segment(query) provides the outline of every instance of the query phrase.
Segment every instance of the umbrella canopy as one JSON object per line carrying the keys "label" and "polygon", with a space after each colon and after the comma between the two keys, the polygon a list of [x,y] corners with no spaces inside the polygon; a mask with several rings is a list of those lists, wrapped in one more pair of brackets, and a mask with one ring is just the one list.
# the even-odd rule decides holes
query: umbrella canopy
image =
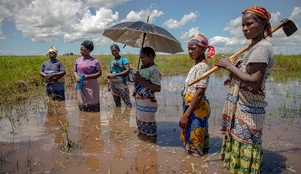
{"label": "umbrella canopy", "polygon": [[172,35],[164,29],[153,24],[147,23],[140,21],[135,22],[125,22],[117,24],[106,29],[103,34],[105,36],[116,42],[128,45],[137,48],[141,48],[147,46],[151,47],[157,52],[161,52],[174,54],[179,52],[183,52],[180,42]]}

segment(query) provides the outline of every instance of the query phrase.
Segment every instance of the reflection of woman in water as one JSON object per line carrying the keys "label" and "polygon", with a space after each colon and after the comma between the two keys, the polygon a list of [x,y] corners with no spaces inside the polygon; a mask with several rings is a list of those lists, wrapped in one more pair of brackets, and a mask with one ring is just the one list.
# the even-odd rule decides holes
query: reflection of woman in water
{"label": "reflection of woman in water", "polygon": [[139,147],[138,145],[136,148],[136,157],[133,166],[137,171],[137,173],[149,173],[151,174],[160,173],[158,167],[158,157],[157,146],[155,145],[156,141],[156,137],[149,137],[143,136],[138,136],[139,138],[143,137],[143,140],[145,141],[140,141]]}
{"label": "reflection of woman in water", "polygon": [[101,118],[98,112],[87,113],[85,112],[80,112],[79,115],[79,127],[78,132],[80,136],[80,140],[79,138],[78,143],[82,147],[83,155],[87,156],[86,163],[87,168],[93,169],[94,170],[98,170],[99,168],[99,160],[96,156],[97,154],[101,154],[105,145],[105,141],[100,138],[101,134],[101,129],[100,118]]}
{"label": "reflection of woman in water", "polygon": [[115,160],[118,161],[123,160],[122,151],[123,148],[127,148],[130,142],[131,137],[136,133],[134,133],[135,127],[130,127],[129,125],[131,108],[125,108],[122,112],[122,108],[118,107],[116,107],[113,114],[112,118],[109,119],[110,133],[110,140],[114,141],[116,152],[114,156]]}
{"label": "reflection of woman in water", "polygon": [[61,126],[60,122],[65,123],[67,122],[66,116],[67,114],[65,102],[60,102],[50,101],[48,104],[48,108],[47,119],[44,123],[45,128],[45,132],[49,133],[53,133],[55,136],[54,141],[56,144],[60,144],[64,143],[64,137],[62,136],[64,133],[65,132],[57,128]]}

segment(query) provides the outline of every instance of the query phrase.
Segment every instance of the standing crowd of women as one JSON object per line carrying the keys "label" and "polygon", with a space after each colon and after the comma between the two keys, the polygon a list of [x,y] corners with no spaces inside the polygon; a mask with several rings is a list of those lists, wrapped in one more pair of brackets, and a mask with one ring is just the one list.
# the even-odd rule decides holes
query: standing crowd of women
{"label": "standing crowd of women", "polygon": [[[266,113],[264,108],[268,105],[265,100],[265,82],[269,75],[274,63],[272,46],[265,36],[271,36],[270,14],[264,7],[254,6],[242,12],[242,31],[246,39],[251,40],[251,44],[242,59],[236,58],[231,60],[226,56],[220,57],[215,65],[229,71],[229,76],[224,84],[229,86],[221,117],[220,130],[225,136],[222,144],[221,155],[224,167],[231,173],[261,173],[261,169],[263,158],[262,138],[263,134],[263,125]],[[207,58],[213,58],[215,54],[214,47],[209,45],[208,40],[202,32],[191,37],[188,42],[188,54],[194,63],[188,74],[181,94],[183,102],[183,113],[179,120],[179,125],[182,131],[180,137],[188,153],[198,156],[208,153],[209,147],[209,132],[210,104],[205,94],[209,81],[209,76],[189,86],[192,81],[210,69],[210,65],[204,53],[208,50]],[[136,103],[136,119],[138,134],[150,136],[157,136],[157,126],[155,116],[158,106],[154,93],[161,91],[161,77],[159,69],[154,62],[156,55],[154,50],[149,47],[143,47],[140,52],[141,66],[140,71],[135,74],[133,96]],[[77,59],[74,65],[74,74],[76,82],[78,106],[81,111],[100,111],[99,89],[97,78],[103,74],[99,61],[90,55],[94,48],[93,41],[84,41],[81,45],[80,50],[82,56]],[[110,71],[107,75],[108,81],[108,89],[114,100],[116,107],[120,107],[122,100],[128,108],[132,106],[129,87],[123,78],[129,74],[130,68],[128,58],[119,55],[120,50],[118,45],[114,44],[110,48],[114,58],[110,63]],[[64,65],[56,59],[57,51],[53,46],[48,52],[50,60],[43,63],[40,70],[40,75],[45,78],[47,93],[60,95],[59,99],[64,99],[62,89],[55,91],[52,85],[66,74]]]}

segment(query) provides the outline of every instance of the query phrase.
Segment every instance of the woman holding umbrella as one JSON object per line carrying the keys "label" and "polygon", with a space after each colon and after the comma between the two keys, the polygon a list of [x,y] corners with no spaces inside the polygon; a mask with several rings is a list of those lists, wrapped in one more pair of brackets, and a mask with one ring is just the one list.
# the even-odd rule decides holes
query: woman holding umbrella
{"label": "woman holding umbrella", "polygon": [[142,64],[141,68],[140,73],[136,73],[134,78],[135,82],[134,84],[135,90],[133,95],[136,101],[136,114],[137,112],[136,119],[137,127],[140,135],[153,136],[157,136],[157,126],[155,116],[158,106],[157,102],[154,95],[154,92],[161,92],[161,77],[160,72],[157,66],[155,65],[154,60],[156,55],[154,50],[149,47],[145,47],[141,49],[140,55],[140,59]]}
{"label": "woman holding umbrella", "polygon": [[80,50],[82,56],[78,58],[77,59],[74,65],[74,74],[77,84],[76,83],[77,95],[78,105],[80,110],[83,111],[92,112],[96,112],[100,111],[99,85],[98,84],[97,78],[101,76],[102,72],[100,64],[98,60],[90,55],[94,48],[94,45],[92,41],[86,40],[84,41],[83,41],[81,45]]}
{"label": "woman holding umbrella", "polygon": [[182,93],[183,105],[183,114],[179,121],[179,126],[181,127],[182,131],[180,138],[184,142],[184,146],[187,151],[195,156],[199,156],[204,154],[208,152],[209,147],[209,143],[208,120],[210,116],[210,110],[209,101],[206,99],[205,92],[208,85],[209,79],[208,77],[190,86],[188,84],[197,77],[201,75],[210,69],[210,65],[205,56],[205,52],[208,47],[208,58],[213,58],[215,54],[214,47],[208,45],[208,41],[204,34],[200,33],[202,34],[197,34],[191,37],[188,43],[188,52],[190,57],[194,62],[194,66],[190,70],[186,79]]}
{"label": "woman holding umbrella", "polygon": [[110,61],[110,73],[106,76],[109,80],[108,85],[108,90],[112,95],[116,106],[119,107],[121,106],[121,97],[127,107],[131,108],[132,106],[129,95],[129,89],[127,83],[126,77],[129,73],[130,71],[129,62],[127,58],[125,57],[121,57],[119,53],[120,51],[118,44],[114,44],[110,46],[111,52],[114,57],[114,59]]}
{"label": "woman holding umbrella", "polygon": [[265,31],[268,36],[271,36],[271,26],[269,22],[271,15],[265,8],[258,6],[254,6],[245,10],[242,17],[242,30],[246,39],[250,39],[251,43],[249,48],[241,61],[236,61],[234,65],[230,62],[229,58],[224,56],[220,58],[216,64],[217,66],[228,70],[231,74],[231,75],[226,84],[229,84],[228,92],[223,111],[220,131],[225,134],[225,137],[222,145],[221,156],[224,162],[224,168],[228,169],[231,173],[261,173],[261,169],[263,157],[262,140],[262,135],[263,125],[266,113],[265,108],[267,104],[265,100],[264,84],[270,73],[270,71],[274,64],[273,51],[271,43],[265,39]]}

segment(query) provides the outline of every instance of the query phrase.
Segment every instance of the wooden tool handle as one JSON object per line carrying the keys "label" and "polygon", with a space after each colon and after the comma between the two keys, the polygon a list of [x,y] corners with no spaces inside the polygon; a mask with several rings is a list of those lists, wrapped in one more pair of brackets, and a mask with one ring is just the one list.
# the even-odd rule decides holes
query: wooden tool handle
{"label": "wooden tool handle", "polygon": [[[205,78],[217,70],[218,70],[219,67],[217,66],[215,66],[209,70],[189,83],[188,85],[190,86],[201,80]],[[246,46],[234,54],[229,57],[229,59],[232,59],[237,57],[243,53],[247,50],[248,50],[251,44],[250,44]],[[283,25],[289,21],[286,17],[285,19],[281,20],[281,22],[271,30],[271,33],[275,32],[277,30],[283,26]],[[265,37],[269,36],[266,33]]]}

